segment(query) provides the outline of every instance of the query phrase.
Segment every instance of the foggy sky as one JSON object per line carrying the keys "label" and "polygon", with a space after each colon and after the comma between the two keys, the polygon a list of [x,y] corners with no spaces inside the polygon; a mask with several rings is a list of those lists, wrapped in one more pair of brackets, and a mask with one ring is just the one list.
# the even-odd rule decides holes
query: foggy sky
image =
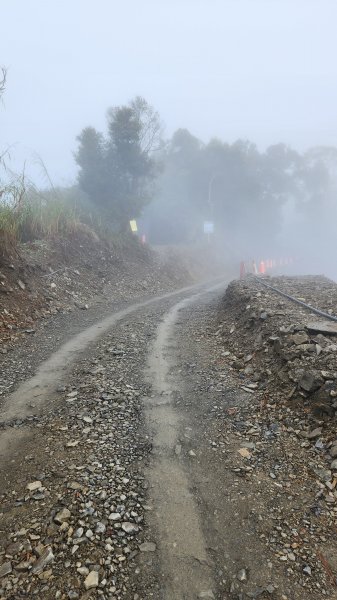
{"label": "foggy sky", "polygon": [[8,67],[8,83],[0,113],[0,148],[12,145],[13,166],[19,167],[26,157],[28,171],[36,177],[40,171],[33,165],[37,154],[42,157],[55,183],[71,184],[77,173],[72,154],[76,147],[75,136],[88,124],[104,130],[106,110],[109,106],[124,103],[136,95],[143,95],[161,114],[168,137],[178,127],[185,127],[205,141],[214,135],[231,142],[241,137],[255,141],[260,149],[282,140],[300,150],[317,144],[337,145],[337,35],[337,0],[56,0],[0,0],[1,35],[0,40],[0,64]]}

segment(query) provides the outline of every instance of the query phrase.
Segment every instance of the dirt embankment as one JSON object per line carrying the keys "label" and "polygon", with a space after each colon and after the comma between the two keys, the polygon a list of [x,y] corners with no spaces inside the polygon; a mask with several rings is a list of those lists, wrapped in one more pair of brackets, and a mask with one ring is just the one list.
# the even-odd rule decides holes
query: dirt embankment
{"label": "dirt embankment", "polygon": [[160,256],[149,248],[140,244],[136,238],[127,238],[109,245],[102,242],[92,234],[82,232],[71,239],[60,239],[49,241],[41,241],[22,245],[17,254],[5,259],[0,259],[0,332],[1,352],[6,353],[15,342],[34,332],[37,325],[59,313],[84,310],[102,302],[121,302],[132,298],[151,295],[192,283],[193,278],[187,266],[169,256]]}
{"label": "dirt embankment", "polygon": [[[262,500],[260,536],[276,564],[283,565],[293,591],[289,597],[302,598],[301,588],[313,597],[322,595],[336,598],[337,564],[336,542],[337,488],[337,443],[336,426],[337,404],[337,336],[332,321],[326,321],[307,310],[265,288],[253,278],[231,283],[220,306],[216,335],[222,365],[245,400],[228,408],[226,418],[219,429],[219,441],[237,439],[242,447],[231,457],[230,466],[237,475],[245,480],[247,489]],[[337,314],[337,285],[324,277],[263,278],[265,282],[324,311]],[[263,488],[256,485],[263,482]]]}
{"label": "dirt embankment", "polygon": [[[319,417],[334,416],[337,405],[337,324],[318,316],[261,285],[257,280],[251,279],[233,282],[228,288],[224,301],[219,333],[226,337],[227,358],[230,365],[238,372],[244,386],[245,381],[251,381],[252,389],[264,390],[266,397],[272,395],[278,401],[291,401],[291,405],[313,410],[314,414]],[[266,283],[310,305],[330,314],[337,312],[337,284],[323,277],[277,277],[264,279]]]}

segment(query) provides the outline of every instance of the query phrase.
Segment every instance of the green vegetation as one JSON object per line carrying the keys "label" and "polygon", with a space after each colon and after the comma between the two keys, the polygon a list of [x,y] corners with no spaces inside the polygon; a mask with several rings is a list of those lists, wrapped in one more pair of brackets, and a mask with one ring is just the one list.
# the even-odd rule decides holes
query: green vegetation
{"label": "green vegetation", "polygon": [[77,231],[80,223],[80,211],[71,190],[59,190],[55,189],[42,192],[31,186],[22,189],[19,195],[17,183],[3,188],[0,203],[0,253],[6,254],[15,249],[18,243],[65,235],[70,235]]}
{"label": "green vegetation", "polygon": [[256,252],[272,251],[279,242],[288,248],[300,231],[306,231],[312,243],[318,223],[323,226],[327,236],[335,236],[335,224],[337,188],[337,148],[318,147],[301,154],[283,144],[276,144],[261,152],[251,142],[239,140],[231,145],[216,138],[206,144],[196,138],[186,129],[177,130],[161,152],[160,159],[164,167],[157,183],[158,191],[155,201],[144,210],[144,226],[152,243],[186,243],[202,239],[203,221],[213,221],[215,225],[215,236],[233,250]]}
{"label": "green vegetation", "polygon": [[[126,105],[110,108],[107,113],[107,133],[103,134],[90,127],[84,128],[77,138],[78,146],[74,157],[79,167],[77,186],[54,189],[50,181],[50,190],[41,191],[26,181],[24,172],[17,178],[6,170],[6,150],[0,157],[0,255],[12,251],[18,242],[71,235],[85,226],[105,240],[129,230],[129,220],[141,217],[141,230],[146,232],[150,242],[169,244],[193,242],[202,238],[204,221],[212,221],[215,226],[215,236],[227,247],[245,253],[246,249],[254,254],[267,248],[271,250],[283,238],[285,248],[296,236],[299,228],[304,229],[310,242],[314,239],[318,221],[325,232],[327,239],[335,236],[337,181],[337,148],[318,147],[301,154],[282,144],[275,144],[261,153],[252,142],[239,140],[232,145],[215,138],[206,144],[184,129],[177,130],[170,140],[163,141],[159,115],[143,98],[137,97]],[[0,72],[0,99],[6,88],[6,69]]]}
{"label": "green vegetation", "polygon": [[128,227],[129,221],[141,215],[143,209],[152,199],[154,192],[153,184],[159,171],[159,163],[154,158],[154,152],[161,146],[161,126],[158,113],[141,97],[137,97],[127,105],[110,108],[108,112],[107,135],[97,132],[93,127],[86,127],[78,137],[78,149],[75,155],[76,161],[80,168],[78,181],[80,187],[88,196],[92,204],[98,209],[114,230],[125,231]]}

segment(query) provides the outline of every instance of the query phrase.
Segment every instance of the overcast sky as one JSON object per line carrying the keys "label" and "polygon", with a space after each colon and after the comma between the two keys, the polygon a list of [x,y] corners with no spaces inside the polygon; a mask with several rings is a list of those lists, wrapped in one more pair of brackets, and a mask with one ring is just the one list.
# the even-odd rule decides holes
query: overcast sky
{"label": "overcast sky", "polygon": [[75,137],[88,124],[104,131],[106,107],[125,103],[135,95],[142,95],[158,110],[166,126],[166,135],[170,136],[176,128],[185,127],[205,141],[214,135],[231,142],[239,138],[249,138],[262,148],[282,140],[300,150],[316,144],[337,145],[337,34],[337,0],[4,0],[0,0],[1,35],[0,40],[0,64],[8,67],[8,83],[0,113],[0,148],[10,144],[18,165],[26,158],[29,171],[33,170],[34,156],[41,155],[55,183],[70,183],[77,175],[72,154],[76,146]]}

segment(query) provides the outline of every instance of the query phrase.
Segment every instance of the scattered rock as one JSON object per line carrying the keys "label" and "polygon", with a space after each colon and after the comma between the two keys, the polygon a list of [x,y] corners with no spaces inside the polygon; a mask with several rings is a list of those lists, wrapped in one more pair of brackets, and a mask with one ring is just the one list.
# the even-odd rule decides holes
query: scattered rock
{"label": "scattered rock", "polygon": [[335,323],[331,321],[321,321],[323,322],[317,321],[313,321],[309,323],[308,323],[306,327],[307,327],[308,331],[312,333],[319,333],[323,335],[337,335],[337,323]]}
{"label": "scattered rock", "polygon": [[128,522],[123,522],[121,526],[122,526],[123,531],[124,531],[129,534],[135,533],[140,529],[134,523]]}
{"label": "scattered rock", "polygon": [[237,573],[237,577],[238,581],[243,582],[247,582],[248,580],[248,575],[246,569],[242,569]]}
{"label": "scattered rock", "polygon": [[54,555],[51,547],[46,547],[46,548],[39,558],[33,566],[32,569],[32,573],[37,574],[41,573],[46,566],[51,562],[54,560]]}
{"label": "scattered rock", "polygon": [[42,486],[42,482],[40,481],[36,481],[29,483],[26,487],[29,491],[34,492],[32,491],[39,490]]}
{"label": "scattered rock", "polygon": [[89,590],[93,588],[97,588],[99,584],[99,577],[98,572],[94,571],[91,571],[87,576],[84,582],[84,586],[86,590]]}
{"label": "scattered rock", "polygon": [[313,392],[319,389],[322,384],[324,383],[321,378],[321,377],[312,372],[306,371],[305,371],[302,376],[299,382],[299,384],[301,388],[308,392]]}
{"label": "scattered rock", "polygon": [[9,574],[12,573],[12,565],[10,561],[3,563],[0,567],[0,578],[4,577]]}
{"label": "scattered rock", "polygon": [[155,552],[156,550],[156,544],[152,542],[144,542],[139,546],[139,550],[142,552]]}
{"label": "scattered rock", "polygon": [[64,522],[68,520],[71,516],[71,512],[66,508],[64,508],[61,510],[55,515],[54,520],[56,523],[61,525]]}
{"label": "scattered rock", "polygon": [[318,428],[316,428],[308,433],[308,439],[314,439],[319,438],[322,434],[322,428],[320,427]]}

